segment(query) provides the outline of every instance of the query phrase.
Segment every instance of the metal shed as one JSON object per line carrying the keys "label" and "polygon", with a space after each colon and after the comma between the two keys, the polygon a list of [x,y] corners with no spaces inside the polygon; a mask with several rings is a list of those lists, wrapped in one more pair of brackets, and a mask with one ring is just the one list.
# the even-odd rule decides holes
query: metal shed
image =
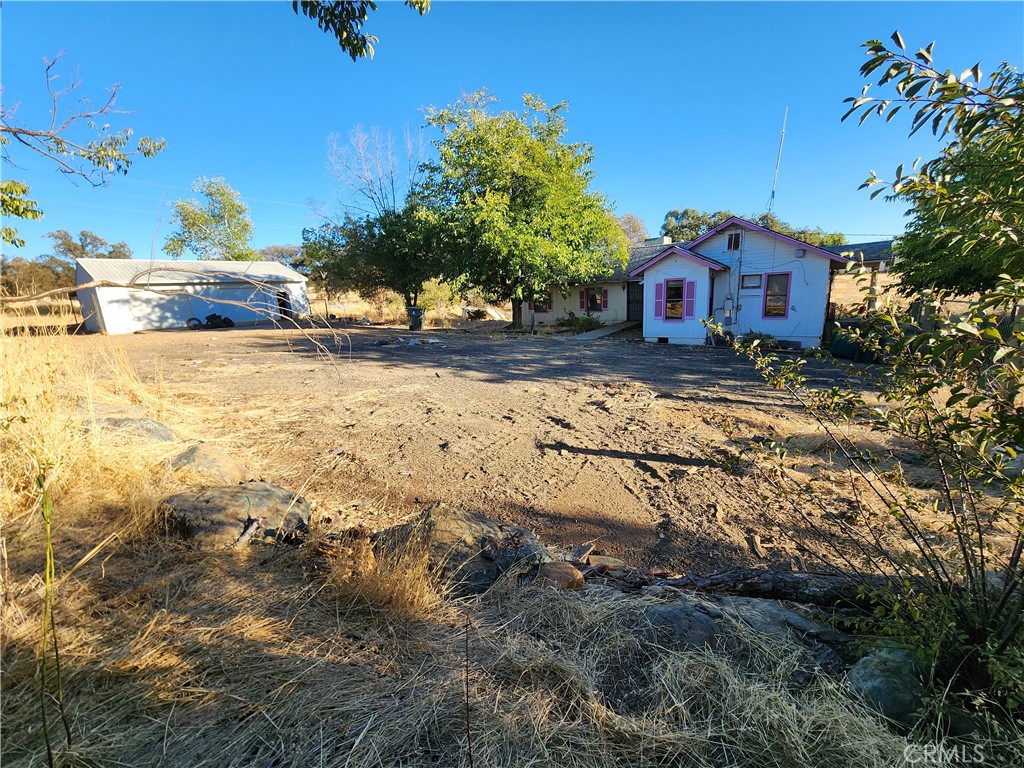
{"label": "metal shed", "polygon": [[129,259],[87,259],[77,259],[76,286],[99,282],[105,284],[77,290],[87,331],[111,334],[126,334],[144,330],[185,328],[187,318],[194,317],[201,319],[212,312],[230,318],[237,324],[289,319],[309,314],[305,283],[307,278],[294,270],[275,262],[141,260]]}

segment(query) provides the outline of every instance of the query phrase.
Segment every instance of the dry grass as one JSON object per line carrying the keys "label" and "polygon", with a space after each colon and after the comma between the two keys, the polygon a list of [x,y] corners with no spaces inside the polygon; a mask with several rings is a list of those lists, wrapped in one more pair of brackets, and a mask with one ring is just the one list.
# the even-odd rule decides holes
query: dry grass
{"label": "dry grass", "polygon": [[[852,314],[863,314],[863,308],[866,302],[866,291],[870,283],[868,276],[861,276],[851,273],[841,272],[834,277],[830,300],[841,307],[840,317]],[[887,272],[878,274],[878,290],[880,299],[891,303],[897,306],[907,306],[910,300],[898,294],[899,279],[895,274]]]}
{"label": "dry grass", "polygon": [[0,305],[0,333],[34,333],[47,330],[63,332],[77,328],[82,320],[81,307],[77,299],[61,298],[52,298],[32,302],[4,305]]}
{"label": "dry grass", "polygon": [[151,523],[157,500],[181,486],[166,469],[165,454],[182,446],[141,448],[78,427],[83,420],[118,408],[161,419],[180,431],[197,418],[156,389],[143,387],[113,343],[98,369],[87,368],[59,336],[5,338],[0,349],[0,393],[11,428],[1,434],[0,500],[10,573],[5,585],[2,662],[3,766],[44,765],[38,674],[41,546],[36,479],[43,468],[56,511],[57,625],[72,743],[54,737],[58,765],[275,766],[468,766],[490,766],[881,766],[896,763],[904,744],[824,678],[801,688],[791,682],[795,651],[738,634],[729,647],[692,653],[666,649],[646,630],[643,609],[654,600],[588,591],[580,595],[515,587],[511,578],[477,601],[454,603],[434,581],[421,554],[409,550],[368,563],[366,552],[334,565],[334,577],[307,576],[308,557],[300,550],[255,548],[238,554],[196,551],[159,535]]}

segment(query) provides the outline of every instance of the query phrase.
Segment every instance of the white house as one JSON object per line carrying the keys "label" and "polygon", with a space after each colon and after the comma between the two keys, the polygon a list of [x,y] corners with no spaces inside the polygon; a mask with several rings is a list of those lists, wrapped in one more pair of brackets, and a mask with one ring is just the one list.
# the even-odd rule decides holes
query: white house
{"label": "white house", "polygon": [[277,262],[143,260],[127,259],[78,259],[76,274],[76,286],[99,282],[111,284],[77,289],[86,331],[113,334],[125,334],[145,330],[185,328],[187,320],[192,317],[202,320],[209,314],[216,313],[242,324],[268,320],[288,319],[308,314],[309,310],[305,287],[306,277]]}
{"label": "white house", "polygon": [[725,264],[696,253],[679,245],[668,245],[657,255],[635,269],[635,275],[643,275],[643,334],[646,341],[663,341],[679,344],[704,344],[708,331],[701,321],[711,316],[713,305],[714,275],[729,272]]}
{"label": "white house", "polygon": [[643,334],[646,341],[682,344],[704,344],[708,333],[699,320],[710,318],[738,336],[752,331],[766,333],[806,349],[821,344],[833,272],[847,262],[846,258],[736,217],[732,217],[686,245],[670,245],[629,273],[630,277],[642,277],[644,286]]}

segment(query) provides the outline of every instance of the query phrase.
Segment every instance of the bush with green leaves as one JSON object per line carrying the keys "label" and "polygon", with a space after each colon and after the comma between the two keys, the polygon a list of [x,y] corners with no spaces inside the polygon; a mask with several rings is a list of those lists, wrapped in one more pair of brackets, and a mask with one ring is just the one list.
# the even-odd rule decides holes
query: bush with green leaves
{"label": "bush with green leaves", "polygon": [[[936,311],[922,324],[886,305],[859,328],[841,331],[886,362],[857,372],[861,387],[811,388],[803,371],[806,359],[781,359],[757,345],[737,348],[751,358],[768,383],[791,394],[818,422],[835,445],[836,457],[869,491],[869,497],[858,497],[859,513],[845,526],[846,542],[822,535],[822,541],[832,544],[841,570],[862,582],[875,611],[858,624],[861,634],[887,636],[917,651],[930,668],[933,688],[962,706],[1019,717],[1024,705],[1024,478],[1018,459],[1024,447],[1024,280],[1005,279],[996,289],[971,302],[966,312],[949,318]],[[937,479],[933,494],[911,487],[891,449],[868,450],[851,437],[853,425],[865,426],[906,447],[899,454],[927,467]],[[784,493],[806,493],[806,487],[782,471],[771,476]],[[877,575],[888,577],[888,587],[878,590]],[[932,297],[936,310],[943,296]]]}
{"label": "bush with green leaves", "polygon": [[749,330],[740,336],[738,340],[739,345],[744,348],[759,347],[763,350],[771,350],[780,348],[778,340],[774,335],[764,332]]}
{"label": "bush with green leaves", "polygon": [[588,313],[579,315],[568,309],[563,316],[557,320],[557,326],[565,328],[574,334],[579,334],[598,329],[604,325],[602,321],[596,317]]}

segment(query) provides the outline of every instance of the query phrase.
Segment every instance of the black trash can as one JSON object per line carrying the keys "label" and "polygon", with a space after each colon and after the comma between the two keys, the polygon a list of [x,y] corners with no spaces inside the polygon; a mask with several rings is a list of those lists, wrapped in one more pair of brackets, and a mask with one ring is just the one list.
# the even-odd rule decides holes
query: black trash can
{"label": "black trash can", "polygon": [[423,319],[425,312],[423,308],[416,306],[407,306],[407,314],[410,322],[409,329],[411,331],[417,331],[422,330],[423,324]]}

